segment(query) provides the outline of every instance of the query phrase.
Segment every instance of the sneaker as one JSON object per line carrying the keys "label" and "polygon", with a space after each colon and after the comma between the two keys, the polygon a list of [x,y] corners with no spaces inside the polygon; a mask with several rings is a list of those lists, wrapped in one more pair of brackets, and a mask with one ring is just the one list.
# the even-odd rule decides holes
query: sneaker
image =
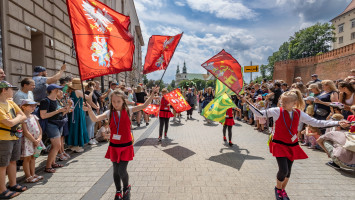
{"label": "sneaker", "polygon": [[229,142],[229,146],[233,146],[233,144],[230,140]]}
{"label": "sneaker", "polygon": [[224,135],[223,139],[226,143],[227,140],[226,137]]}
{"label": "sneaker", "polygon": [[283,200],[282,190],[280,190],[275,187],[275,194],[276,200]]}
{"label": "sneaker", "polygon": [[149,126],[149,123],[146,123],[146,126]]}
{"label": "sneaker", "polygon": [[123,200],[130,200],[130,195],[131,197],[130,193],[131,187],[130,185],[124,190],[123,195]]}
{"label": "sneaker", "polygon": [[282,192],[283,200],[290,200],[285,190],[282,190]]}
{"label": "sneaker", "polygon": [[116,191],[115,200],[123,200],[123,198],[121,192],[122,191],[118,191],[117,193]]}
{"label": "sneaker", "polygon": [[339,167],[335,162],[331,161],[325,164],[335,169],[340,169],[340,165]]}
{"label": "sneaker", "polygon": [[162,138],[160,136],[158,139],[158,142],[161,142],[162,140]]}
{"label": "sneaker", "polygon": [[93,139],[94,143],[98,144],[99,143],[94,137]]}
{"label": "sneaker", "polygon": [[95,144],[93,140],[91,139],[88,144],[90,145],[94,145]]}

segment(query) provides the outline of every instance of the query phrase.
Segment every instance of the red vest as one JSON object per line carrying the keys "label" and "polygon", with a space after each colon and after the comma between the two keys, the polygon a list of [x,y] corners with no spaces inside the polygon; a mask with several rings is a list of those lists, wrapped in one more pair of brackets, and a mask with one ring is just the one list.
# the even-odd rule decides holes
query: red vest
{"label": "red vest", "polygon": [[[290,129],[292,135],[297,135],[300,116],[301,113],[300,110],[296,109],[293,112],[292,128],[291,125],[291,118],[289,112],[280,107],[280,115],[278,119],[275,123],[275,132],[273,138],[274,140],[278,140],[290,144],[298,142],[298,136],[296,140],[292,142],[291,138],[292,138],[288,130]],[[287,128],[286,126],[287,123]]]}
{"label": "red vest", "polygon": [[169,102],[163,97],[161,101],[159,115],[159,117],[168,118],[175,116],[171,113],[170,109],[170,106],[168,106]]}
{"label": "red vest", "polygon": [[[110,138],[110,142],[114,144],[123,144],[128,143],[132,141],[131,126],[131,122],[127,112],[125,109],[122,109],[120,116],[120,119],[119,119],[117,111],[113,112],[110,113],[111,117],[110,126],[111,134]],[[119,122],[119,126],[118,135],[122,135],[121,136],[120,140],[118,140],[112,139],[113,135],[113,134],[117,134],[117,125]]]}
{"label": "red vest", "polygon": [[233,110],[234,109],[231,108],[227,109],[226,113],[226,117],[224,125],[233,126],[235,124],[233,116]]}

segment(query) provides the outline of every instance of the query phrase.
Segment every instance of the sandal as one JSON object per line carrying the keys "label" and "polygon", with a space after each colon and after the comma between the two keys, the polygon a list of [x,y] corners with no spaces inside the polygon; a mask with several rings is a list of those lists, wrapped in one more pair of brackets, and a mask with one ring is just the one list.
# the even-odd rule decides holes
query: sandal
{"label": "sandal", "polygon": [[35,183],[39,181],[39,179],[37,177],[31,176],[25,179],[26,184],[27,183]]}
{"label": "sandal", "polygon": [[44,178],[45,177],[41,176],[35,174],[33,177],[36,178],[40,179],[38,180],[43,180]]}
{"label": "sandal", "polygon": [[9,185],[7,188],[12,191],[19,192],[23,192],[27,190],[27,187],[25,186],[19,185],[21,184],[17,184],[11,187]]}
{"label": "sandal", "polygon": [[45,171],[47,173],[54,173],[57,171],[53,168],[45,168],[44,172]]}
{"label": "sandal", "polygon": [[0,194],[0,199],[11,199],[19,195],[20,193],[12,191],[11,191],[7,189],[7,190]]}
{"label": "sandal", "polygon": [[64,167],[64,165],[56,163],[54,164],[52,164],[52,168],[59,168]]}
{"label": "sandal", "polygon": [[65,161],[69,159],[63,154],[61,154],[57,156],[58,160],[61,161]]}

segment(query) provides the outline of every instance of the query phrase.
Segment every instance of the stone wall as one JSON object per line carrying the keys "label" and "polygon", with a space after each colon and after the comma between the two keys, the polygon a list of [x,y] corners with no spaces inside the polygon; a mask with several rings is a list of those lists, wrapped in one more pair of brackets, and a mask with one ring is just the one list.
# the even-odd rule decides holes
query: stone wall
{"label": "stone wall", "polygon": [[350,69],[355,69],[355,43],[334,50],[321,55],[306,58],[295,60],[290,60],[282,61],[275,63],[273,79],[276,80],[283,80],[290,84],[294,83],[294,78],[299,76],[302,77],[303,82],[306,83],[311,80],[311,74],[318,74],[320,80],[326,80],[324,79],[332,80],[343,79],[347,77],[350,73]]}
{"label": "stone wall", "polygon": [[[31,77],[34,65],[42,65],[47,68],[48,76],[54,75],[60,68],[65,60],[67,64],[66,76],[70,74],[76,77],[79,75],[75,54],[73,54],[73,45],[71,28],[65,0],[1,0],[0,3],[2,22],[4,68],[8,81],[13,84],[18,85],[19,81],[25,77]],[[128,84],[132,83],[130,78],[124,78],[131,74],[140,74],[139,70],[115,75],[105,76],[105,85],[109,80],[124,81]],[[137,50],[134,55],[134,59],[137,66],[135,69],[140,69],[141,65],[141,55],[140,46],[141,42],[135,42]],[[102,0],[106,4],[121,13],[117,8],[121,9],[120,6],[126,4],[127,1]],[[134,7],[127,7],[127,13],[134,15],[134,27],[140,25]],[[134,33],[134,37],[139,38],[135,35],[142,33]]]}

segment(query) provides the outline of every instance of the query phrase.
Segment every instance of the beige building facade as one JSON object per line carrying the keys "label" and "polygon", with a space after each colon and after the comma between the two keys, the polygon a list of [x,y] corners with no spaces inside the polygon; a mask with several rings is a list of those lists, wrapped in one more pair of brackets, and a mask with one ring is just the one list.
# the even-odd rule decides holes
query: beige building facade
{"label": "beige building facade", "polygon": [[[65,74],[75,77],[79,75],[76,59],[66,2],[65,0],[0,0],[0,21],[1,33],[0,58],[0,67],[3,68],[7,76],[6,80],[15,85],[19,85],[20,80],[26,77],[32,77],[33,67],[39,65],[46,67],[49,76],[54,75],[60,68],[65,60],[67,64],[67,69]],[[134,36],[135,49],[133,63],[131,72],[125,72],[115,75],[105,76],[102,80],[103,84],[107,85],[108,81],[113,80],[124,83],[127,85],[135,85],[142,81],[142,57],[141,48],[144,44],[139,22],[133,0],[100,0],[115,10],[131,17],[130,33]],[[101,78],[96,79],[101,80]]]}
{"label": "beige building facade", "polygon": [[342,13],[333,19],[331,21],[335,28],[335,32],[336,42],[333,43],[333,49],[337,49],[346,46],[355,42],[355,0],[352,0],[352,1]]}

